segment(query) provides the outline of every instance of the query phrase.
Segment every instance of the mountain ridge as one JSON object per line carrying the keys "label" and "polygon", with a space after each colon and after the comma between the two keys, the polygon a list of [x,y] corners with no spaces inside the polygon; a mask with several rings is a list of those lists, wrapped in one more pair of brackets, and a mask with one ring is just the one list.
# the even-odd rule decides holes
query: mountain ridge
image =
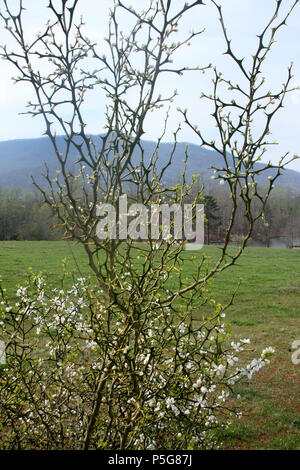
{"label": "mountain ridge", "polygon": [[[49,167],[50,175],[55,175],[55,171],[59,166],[50,139],[46,137],[18,139],[4,141],[0,141],[0,188],[8,188],[17,187],[30,189],[32,185],[31,175],[40,184],[43,180],[42,174],[45,170],[44,162]],[[166,172],[166,179],[174,182],[179,176],[183,169],[185,156],[186,145],[188,145],[189,155],[187,170],[187,178],[190,178],[192,174],[200,174],[201,180],[207,188],[215,184],[211,178],[213,172],[210,166],[219,166],[222,158],[214,151],[203,148],[196,144],[185,142],[179,142],[174,153],[173,160],[171,165]],[[300,192],[300,173],[294,170],[286,169],[277,181],[277,186],[289,188],[295,192]],[[158,166],[163,166],[168,160],[173,143],[165,142],[161,142],[158,152]],[[144,149],[145,155],[150,155],[155,147],[155,142],[145,140],[141,142]],[[69,168],[75,163],[78,153],[75,147],[72,147],[70,153],[70,161]],[[265,176],[259,177],[259,182],[265,185],[268,181],[268,176],[273,175],[276,171],[270,169]],[[57,136],[57,141],[59,148],[63,150],[65,144],[64,140],[64,136]],[[138,164],[139,157],[137,153],[133,156],[133,164]],[[257,163],[257,169],[266,165],[262,163]],[[96,141],[101,136],[90,136]]]}

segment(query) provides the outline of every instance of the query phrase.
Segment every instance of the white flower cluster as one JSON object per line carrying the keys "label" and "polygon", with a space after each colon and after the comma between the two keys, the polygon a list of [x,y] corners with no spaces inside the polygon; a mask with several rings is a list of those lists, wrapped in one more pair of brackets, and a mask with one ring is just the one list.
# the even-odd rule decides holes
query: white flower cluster
{"label": "white flower cluster", "polygon": [[[216,446],[215,429],[222,428],[228,424],[222,417],[221,409],[228,408],[231,387],[244,377],[251,379],[253,374],[269,363],[269,358],[274,352],[273,347],[265,348],[259,358],[254,359],[244,367],[238,367],[239,360],[250,340],[244,339],[229,343],[221,305],[212,302],[216,309],[215,315],[196,328],[186,321],[186,312],[175,314],[173,307],[159,308],[157,297],[137,320],[133,322],[129,306],[126,312],[106,302],[104,292],[97,288],[91,288],[84,278],[79,278],[69,290],[50,289],[43,278],[36,277],[26,286],[19,287],[16,293],[17,303],[11,306],[6,297],[1,301],[3,340],[10,345],[7,349],[7,369],[0,381],[0,390],[3,410],[10,410],[12,402],[18,410],[18,395],[22,403],[23,413],[16,418],[17,426],[14,432],[25,441],[35,439],[38,449],[45,433],[51,441],[56,434],[59,442],[64,441],[66,446],[80,447],[94,402],[99,380],[105,382],[105,392],[101,398],[102,410],[98,424],[97,437],[113,441],[126,425],[126,415],[131,423],[134,417],[133,446],[137,449],[155,449],[166,433],[171,436],[169,445],[196,448],[211,448]],[[20,391],[15,395],[16,383]],[[125,292],[127,283],[122,281]]]}

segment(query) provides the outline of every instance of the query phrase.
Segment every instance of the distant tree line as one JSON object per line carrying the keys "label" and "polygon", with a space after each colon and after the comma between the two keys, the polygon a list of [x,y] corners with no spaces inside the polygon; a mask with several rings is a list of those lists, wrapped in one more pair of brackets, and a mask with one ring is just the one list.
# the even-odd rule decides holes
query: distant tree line
{"label": "distant tree line", "polygon": [[[264,216],[255,223],[252,235],[252,239],[260,241],[268,245],[272,238],[285,237],[292,240],[300,237],[300,194],[295,194],[290,188],[279,187],[274,189],[265,207]],[[220,243],[224,238],[225,233],[230,220],[231,208],[232,206],[228,191],[223,187],[214,187],[210,192],[210,196],[206,196],[205,201],[206,218],[205,231],[205,243]],[[241,201],[240,201],[232,235],[232,242],[239,242],[246,233],[247,222]],[[260,211],[259,203],[255,200],[254,210]]]}
{"label": "distant tree line", "polygon": [[0,240],[57,240],[62,238],[62,230],[53,229],[57,221],[49,206],[44,204],[41,193],[35,192],[25,192],[18,188],[4,189],[0,190]]}
{"label": "distant tree line", "polygon": [[[63,238],[63,231],[50,207],[44,204],[42,196],[39,192],[24,191],[19,188],[0,189],[0,240],[59,240]],[[281,237],[300,238],[300,195],[295,195],[290,189],[281,187],[274,190],[265,208],[264,219],[259,220],[254,227],[252,238],[263,242],[267,245],[270,238]],[[213,186],[201,201],[205,207],[205,244],[222,243],[230,220],[231,206],[231,200],[227,188]],[[232,242],[238,242],[246,234],[247,222],[243,213],[242,204],[240,204],[232,235]]]}

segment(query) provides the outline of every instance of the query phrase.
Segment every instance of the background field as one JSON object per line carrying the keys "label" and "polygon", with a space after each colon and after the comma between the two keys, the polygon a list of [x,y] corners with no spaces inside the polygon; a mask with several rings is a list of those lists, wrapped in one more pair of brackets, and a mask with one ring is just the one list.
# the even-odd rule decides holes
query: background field
{"label": "background field", "polygon": [[[239,392],[246,403],[242,419],[234,422],[231,431],[222,436],[222,447],[228,449],[300,449],[300,365],[294,365],[291,360],[291,343],[300,337],[300,250],[288,250],[257,248],[248,248],[240,259],[238,265],[227,270],[213,282],[213,290],[217,301],[226,303],[242,277],[242,282],[233,305],[228,312],[227,317],[234,338],[250,337],[254,352],[249,353],[249,357],[253,357],[266,346],[275,346],[276,354],[270,365],[262,369],[250,382],[246,381],[239,386]],[[42,271],[47,273],[50,283],[57,286],[62,274],[62,259],[67,258],[69,270],[81,271],[77,275],[85,275],[89,272],[83,249],[73,243],[63,242],[0,242],[0,275],[10,295],[13,295],[15,285],[22,282],[29,265],[35,273]],[[187,277],[192,274],[193,267],[190,254],[186,253],[184,264]],[[204,249],[205,253],[211,257],[212,261],[218,256],[219,248],[209,246]],[[200,258],[204,251],[192,253]]]}

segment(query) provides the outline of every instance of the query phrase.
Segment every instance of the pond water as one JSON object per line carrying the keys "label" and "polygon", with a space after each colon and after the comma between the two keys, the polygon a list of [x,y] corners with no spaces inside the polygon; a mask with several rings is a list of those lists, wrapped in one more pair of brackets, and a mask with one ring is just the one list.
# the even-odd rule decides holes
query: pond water
{"label": "pond water", "polygon": [[264,241],[258,240],[253,239],[249,241],[248,246],[260,247],[281,248],[289,248],[300,249],[300,237],[276,237],[274,238],[270,238],[269,243]]}
{"label": "pond water", "polygon": [[[250,239],[247,244],[247,246],[252,247],[260,247],[264,248],[264,247],[284,249],[288,248],[291,249],[291,248],[296,249],[300,249],[300,237],[273,237],[275,238],[270,238],[269,242],[255,239]],[[235,246],[240,246],[242,242],[232,242],[228,245]],[[216,243],[211,243],[213,246],[213,244],[220,245],[220,242]]]}

